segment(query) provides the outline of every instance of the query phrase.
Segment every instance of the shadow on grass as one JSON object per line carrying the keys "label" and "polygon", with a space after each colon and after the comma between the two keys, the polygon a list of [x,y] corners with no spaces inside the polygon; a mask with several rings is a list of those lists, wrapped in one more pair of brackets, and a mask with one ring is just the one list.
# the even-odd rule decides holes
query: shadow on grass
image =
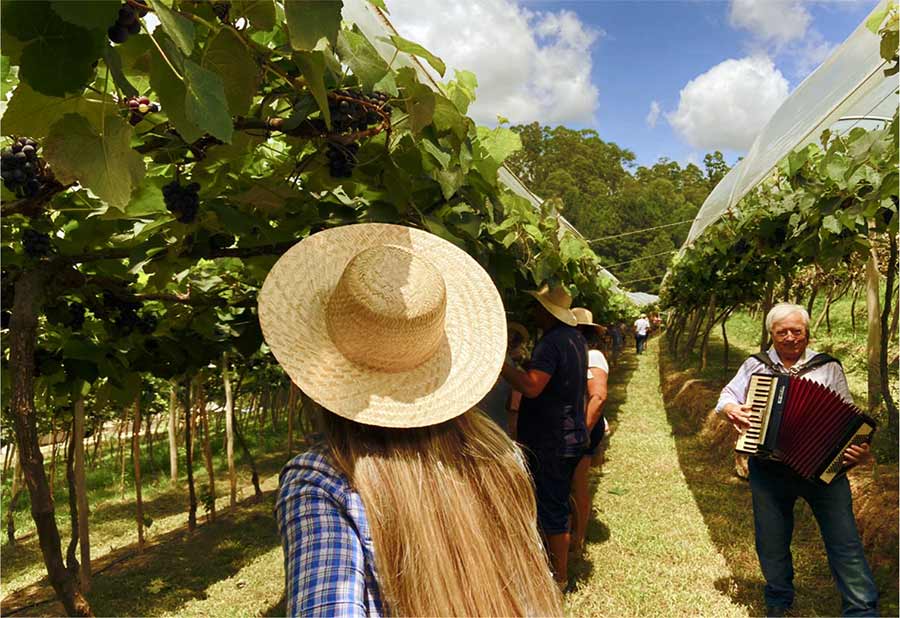
{"label": "shadow on grass", "polygon": [[[271,512],[274,495],[270,492],[258,503],[250,503],[220,517],[214,522],[202,525],[193,534],[181,529],[161,536],[140,555],[134,545],[117,551],[118,556],[110,556],[109,565],[93,577],[90,598],[93,610],[97,616],[152,616],[164,614],[175,614],[191,600],[207,598],[207,589],[214,584],[231,577],[256,558],[280,544],[277,527]],[[55,603],[39,604],[19,613],[14,607],[4,607],[5,614],[34,615],[61,615],[62,607]]]}
{"label": "shadow on grass", "polygon": [[275,604],[263,611],[260,615],[264,617],[282,617],[287,615],[286,608],[286,600],[283,595],[279,602]]}
{"label": "shadow on grass", "polygon": [[[702,421],[689,421],[683,409],[673,406],[671,401],[664,401],[668,420],[673,429],[680,466],[707,527],[711,539],[735,576],[718,580],[715,587],[736,603],[747,607],[752,616],[766,616],[763,594],[764,583],[755,551],[752,503],[748,484],[733,474],[733,459],[729,456],[723,457],[699,436]],[[809,509],[801,499],[802,506],[796,509],[792,550],[794,561],[796,597],[793,613],[805,616],[840,616],[840,599],[831,577],[818,529]],[[710,342],[708,371],[695,375],[710,381],[716,390],[724,385],[732,376],[722,376],[721,367],[723,348],[720,342]],[[676,371],[691,365],[674,361],[667,353],[664,344],[660,351],[660,373],[663,380],[667,369]],[[746,356],[732,344],[729,364],[734,372]],[[712,399],[709,403],[710,410],[716,403]]]}

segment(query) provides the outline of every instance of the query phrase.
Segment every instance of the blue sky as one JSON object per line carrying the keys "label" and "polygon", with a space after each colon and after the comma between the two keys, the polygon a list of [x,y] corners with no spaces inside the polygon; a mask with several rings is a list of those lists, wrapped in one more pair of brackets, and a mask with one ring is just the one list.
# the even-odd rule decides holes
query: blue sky
{"label": "blue sky", "polygon": [[[602,137],[634,152],[639,164],[653,164],[659,157],[701,163],[704,153],[719,148],[732,163],[788,93],[865,19],[876,4],[875,0],[839,0],[819,3],[806,0],[766,0],[676,1],[620,0],[566,1],[466,0],[452,4],[436,0],[387,0],[391,18],[402,35],[423,43],[453,67],[473,70],[479,78],[478,102],[473,113],[478,121],[494,125],[497,114],[515,121],[594,128]],[[655,101],[658,110],[654,124],[650,108]]]}

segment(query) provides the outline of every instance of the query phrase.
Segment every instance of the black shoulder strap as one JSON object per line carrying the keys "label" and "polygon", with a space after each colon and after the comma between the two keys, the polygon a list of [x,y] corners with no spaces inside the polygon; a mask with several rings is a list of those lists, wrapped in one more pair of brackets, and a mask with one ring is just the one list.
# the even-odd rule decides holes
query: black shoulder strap
{"label": "black shoulder strap", "polygon": [[775,373],[788,374],[796,376],[801,376],[823,365],[834,362],[841,364],[837,358],[824,353],[818,353],[811,359],[795,372],[785,371],[776,365],[766,353],[762,352],[751,355],[751,357],[759,361]]}

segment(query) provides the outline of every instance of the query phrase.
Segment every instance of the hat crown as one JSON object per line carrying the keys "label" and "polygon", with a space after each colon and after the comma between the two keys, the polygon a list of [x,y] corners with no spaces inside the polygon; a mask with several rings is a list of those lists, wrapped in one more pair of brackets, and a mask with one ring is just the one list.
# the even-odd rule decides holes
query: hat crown
{"label": "hat crown", "polygon": [[578,308],[573,308],[572,311],[575,315],[579,324],[593,324],[593,317],[592,313],[589,309],[580,307]]}
{"label": "hat crown", "polygon": [[552,287],[547,290],[547,298],[554,304],[567,309],[571,309],[572,297],[569,293],[563,286],[558,285]]}
{"label": "hat crown", "polygon": [[394,245],[379,245],[362,251],[352,258],[345,268],[328,302],[326,317],[328,334],[340,352],[351,361],[367,367],[388,372],[406,371],[428,360],[437,350],[444,338],[444,320],[446,308],[446,289],[443,277],[432,264],[402,247]]}

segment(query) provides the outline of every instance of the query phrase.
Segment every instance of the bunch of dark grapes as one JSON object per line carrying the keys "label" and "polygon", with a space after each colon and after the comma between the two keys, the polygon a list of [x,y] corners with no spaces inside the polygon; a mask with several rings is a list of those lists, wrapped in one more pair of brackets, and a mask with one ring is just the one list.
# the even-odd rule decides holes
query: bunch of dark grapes
{"label": "bunch of dark grapes", "polygon": [[[147,14],[148,8],[137,8],[131,4],[126,2],[120,7],[116,22],[107,29],[108,37],[110,41],[116,44],[124,43],[128,39],[130,35],[135,35],[139,33],[141,29],[141,24],[139,20]],[[144,0],[134,0],[135,3],[146,6]]]}
{"label": "bunch of dark grapes", "polygon": [[162,192],[167,209],[175,215],[177,221],[184,223],[189,223],[195,220],[199,205],[199,199],[198,192],[201,186],[197,183],[191,183],[185,186],[181,186],[178,180],[174,180],[162,188]]}
{"label": "bunch of dark grapes", "polygon": [[229,23],[229,15],[231,6],[230,1],[226,0],[211,1],[211,7],[214,13],[221,22],[225,23]]}
{"label": "bunch of dark grapes", "polygon": [[209,237],[209,247],[214,250],[221,250],[232,246],[235,241],[235,237],[228,234],[217,233]]}
{"label": "bunch of dark grapes", "polygon": [[356,156],[359,149],[359,144],[353,143],[344,145],[334,142],[328,142],[326,155],[329,163],[329,173],[334,178],[348,178],[352,176],[352,172],[357,162]]}
{"label": "bunch of dark grapes", "polygon": [[85,307],[79,303],[73,302],[68,305],[68,318],[65,324],[67,326],[76,332],[81,330],[85,320]]}
{"label": "bunch of dark grapes", "polygon": [[150,98],[141,96],[143,97],[132,97],[126,100],[126,104],[129,109],[130,113],[129,121],[131,125],[137,125],[144,117],[147,113],[155,113],[159,111],[159,105],[150,101]]}
{"label": "bunch of dark grapes", "polygon": [[29,228],[25,228],[22,233],[22,243],[26,255],[32,258],[38,258],[48,256],[52,251],[52,245],[49,235],[43,232]]}
{"label": "bunch of dark grapes", "polygon": [[[144,318],[138,315],[138,310],[142,307],[140,303],[123,299],[108,291],[103,291],[103,303],[107,311],[107,315],[112,316],[114,325],[118,331],[125,335],[129,334],[136,329],[143,330],[145,327],[144,322]],[[155,322],[152,327],[155,328]]]}
{"label": "bunch of dark grapes", "polygon": [[41,181],[46,165],[37,155],[39,144],[30,138],[20,137],[15,141],[11,147],[3,149],[0,153],[0,175],[6,188],[20,197],[32,197],[37,194],[41,186]]}
{"label": "bunch of dark grapes", "polygon": [[391,110],[390,106],[385,104],[388,98],[386,94],[378,92],[369,95],[353,90],[339,90],[334,93],[342,98],[329,98],[329,105],[333,132],[338,133],[364,131],[370,126],[381,122],[382,116],[372,106],[379,108],[388,115]]}

